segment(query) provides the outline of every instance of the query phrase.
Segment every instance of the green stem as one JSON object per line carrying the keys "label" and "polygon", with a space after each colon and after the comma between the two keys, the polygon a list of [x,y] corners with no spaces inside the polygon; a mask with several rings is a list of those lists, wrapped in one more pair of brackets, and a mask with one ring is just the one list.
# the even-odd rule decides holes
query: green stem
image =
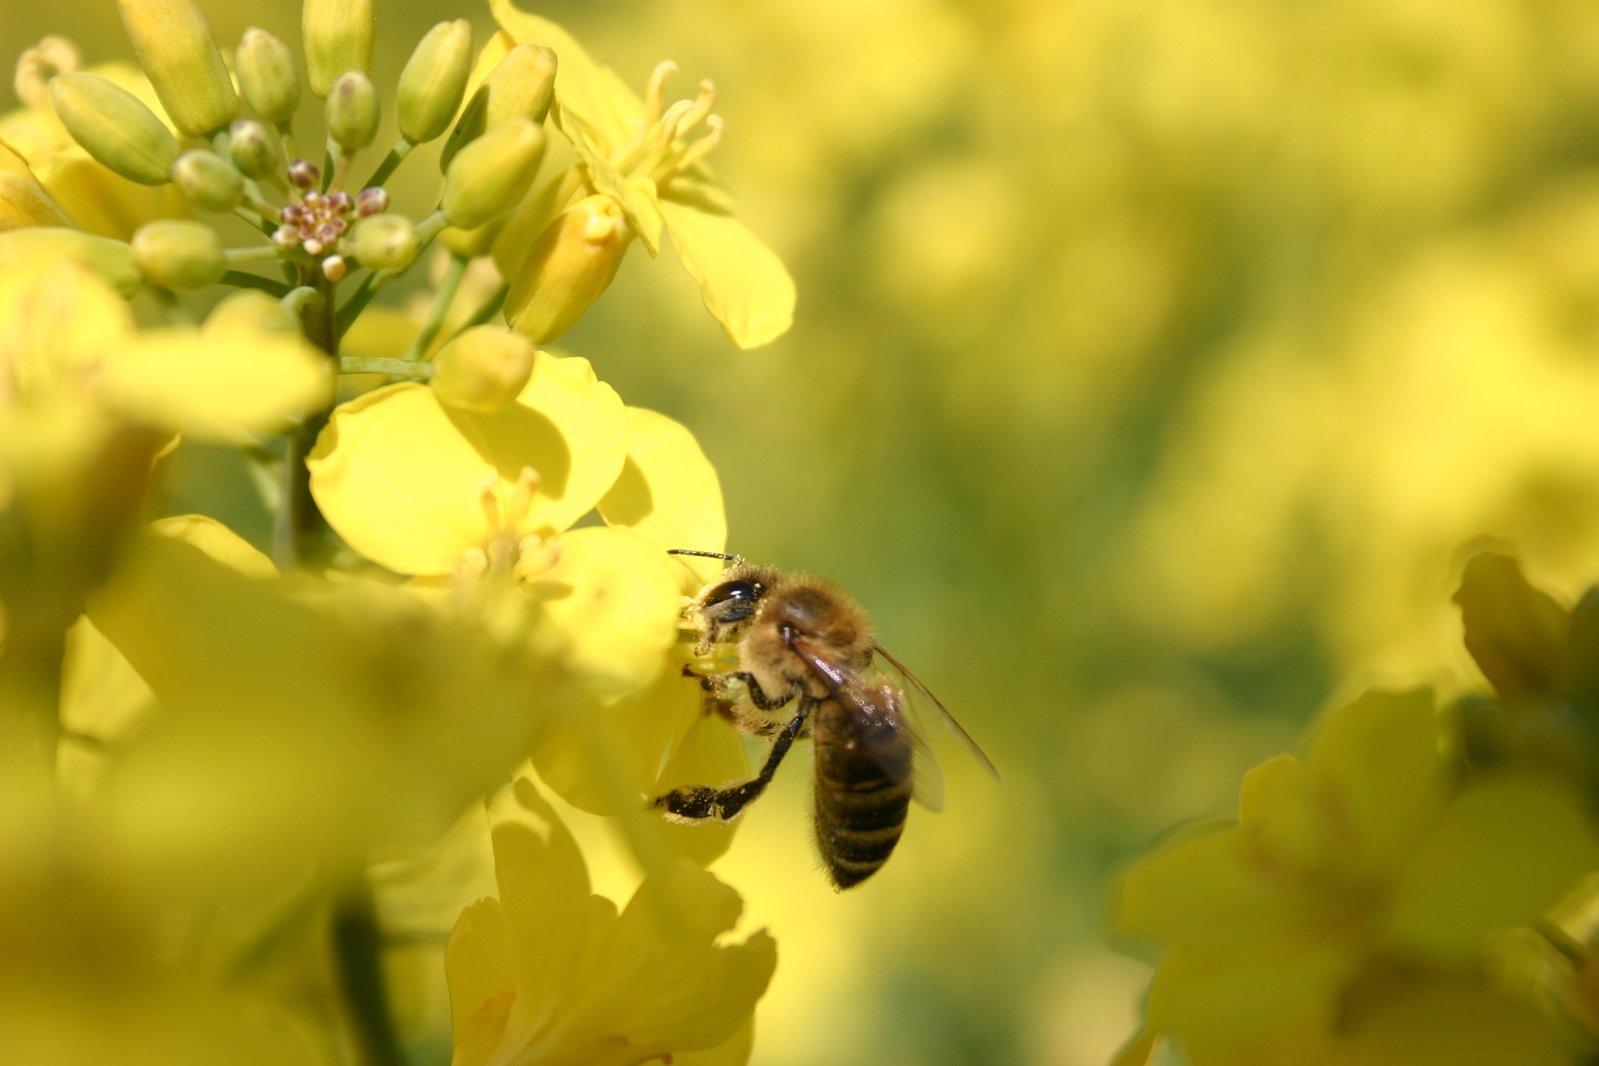
{"label": "green stem", "polygon": [[42,782],[53,781],[61,727],[59,712],[61,674],[66,638],[66,621],[57,624],[50,619],[56,613],[45,607],[24,624],[12,625],[0,650],[0,741],[6,751],[27,753],[17,767],[34,769]]}
{"label": "green stem", "polygon": [[273,245],[224,249],[224,256],[225,260],[229,266],[237,266],[260,262],[273,261],[281,258],[281,251]]}
{"label": "green stem", "polygon": [[261,290],[281,300],[292,291],[288,283],[246,272],[229,270],[225,272],[220,283],[238,288],[251,288]]}
{"label": "green stem", "polygon": [[279,224],[275,221],[276,209],[264,201],[251,200],[233,209],[232,213],[270,238],[277,230]]}
{"label": "green stem", "polygon": [[437,369],[433,364],[420,362],[410,359],[400,359],[388,357],[366,357],[355,356],[339,358],[339,373],[344,374],[378,373],[424,380],[432,378]]}
{"label": "green stem", "polygon": [[412,341],[403,358],[410,360],[421,360],[443,326],[449,310],[454,301],[467,269],[468,261],[460,256],[452,256],[445,274],[442,279],[427,318]]}
{"label": "green stem", "polygon": [[382,185],[394,172],[416,145],[402,137],[390,150],[373,174],[360,188],[364,189]]}
{"label": "green stem", "polygon": [[502,309],[510,286],[502,282],[498,287],[479,307],[462,326],[462,330],[486,323]]}
{"label": "green stem", "polygon": [[[306,460],[329,416],[328,410],[311,414],[290,434],[282,473],[282,489],[274,529],[274,556],[281,570],[293,569],[310,557],[313,542],[321,537],[325,524],[310,492]],[[301,314],[302,328],[308,340],[321,349],[336,366],[338,335],[334,325],[331,284],[317,277],[314,300],[301,296],[294,302]]]}
{"label": "green stem", "polygon": [[383,939],[371,886],[363,877],[345,888],[334,903],[331,934],[338,983],[356,1030],[354,1035],[361,1050],[361,1061],[368,1066],[402,1066],[403,1060],[390,1011],[382,966]]}

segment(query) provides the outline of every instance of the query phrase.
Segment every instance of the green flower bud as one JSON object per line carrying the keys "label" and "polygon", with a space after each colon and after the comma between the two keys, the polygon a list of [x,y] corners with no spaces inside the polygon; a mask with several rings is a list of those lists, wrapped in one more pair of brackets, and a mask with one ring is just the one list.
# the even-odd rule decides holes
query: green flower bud
{"label": "green flower bud", "polygon": [[286,44],[268,32],[257,28],[249,28],[243,34],[236,56],[235,63],[240,89],[251,108],[267,122],[282,123],[290,120],[298,107],[300,87],[292,53]]}
{"label": "green flower bud", "polygon": [[397,88],[396,117],[401,135],[415,145],[436,139],[446,130],[461,104],[472,65],[472,34],[470,24],[465,20],[438,23],[421,40],[403,70]]}
{"label": "green flower bud", "polygon": [[209,150],[199,149],[184,153],[173,166],[172,180],[190,201],[201,208],[216,212],[230,211],[242,201],[244,192],[243,177],[231,164]]}
{"label": "green flower bud", "polygon": [[52,83],[52,97],[57,114],[69,133],[94,159],[127,179],[153,187],[168,183],[171,168],[181,151],[178,140],[153,112],[130,93],[99,75],[80,72],[58,76]]}
{"label": "green flower bud", "polygon": [[446,173],[456,151],[485,132],[515,117],[524,117],[541,124],[550,110],[557,67],[556,53],[546,47],[522,44],[511,49],[489,73],[473,95],[442,150],[440,161],[440,171]]}
{"label": "green flower bud", "polygon": [[140,63],[169,117],[180,132],[190,136],[204,136],[229,123],[237,113],[237,102],[227,68],[203,16],[191,0],[118,0],[122,21]]}
{"label": "green flower bud", "polygon": [[578,202],[550,223],[530,249],[521,270],[511,282],[504,307],[511,327],[537,344],[557,338],[605,291],[614,277],[633,235],[617,202],[606,195],[592,195]]}
{"label": "green flower bud", "polygon": [[446,173],[441,206],[449,224],[465,229],[473,229],[509,212],[520,202],[531,184],[543,155],[546,141],[542,128],[526,118],[515,118],[489,131],[460,150]]}
{"label": "green flower bud", "polygon": [[372,0],[305,0],[302,11],[302,34],[306,51],[308,79],[313,93],[319,97],[327,96],[337,78],[348,70],[366,72],[370,67],[375,27]]}
{"label": "green flower bud", "polygon": [[504,409],[515,401],[529,381],[534,365],[536,350],[534,344],[518,334],[497,326],[482,325],[468,329],[445,345],[434,357],[436,372],[430,383],[437,398],[445,404],[475,412],[490,413]]}
{"label": "green flower bud", "polygon": [[146,279],[163,288],[181,290],[202,288],[218,281],[226,269],[224,250],[219,236],[212,228],[202,223],[184,220],[161,220],[144,225],[134,235],[131,243],[134,263]]}
{"label": "green flower bud", "polygon": [[72,228],[31,228],[0,232],[0,269],[57,258],[70,258],[101,276],[125,297],[133,295],[141,286],[144,280],[134,263],[131,248],[127,243],[93,235]]}
{"label": "green flower bud", "polygon": [[397,214],[380,214],[359,220],[352,228],[344,250],[353,255],[365,267],[377,269],[397,269],[409,265],[415,258],[419,249],[415,228],[409,219]]}
{"label": "green flower bud", "polygon": [[327,96],[325,108],[325,122],[328,135],[345,153],[353,153],[371,144],[376,135],[379,123],[379,100],[375,88],[366,74],[350,69],[336,79]]}
{"label": "green flower bud", "polygon": [[279,170],[283,166],[279,137],[260,122],[253,120],[239,120],[234,122],[230,128],[229,152],[234,166],[247,177],[259,179]]}

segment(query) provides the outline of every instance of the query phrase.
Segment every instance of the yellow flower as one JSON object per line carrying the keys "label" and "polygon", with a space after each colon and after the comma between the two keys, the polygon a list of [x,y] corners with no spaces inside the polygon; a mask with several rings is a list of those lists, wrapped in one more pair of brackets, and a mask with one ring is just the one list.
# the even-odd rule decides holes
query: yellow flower
{"label": "yellow flower", "polygon": [[[461,914],[445,953],[456,1039],[452,1066],[626,1066],[654,1061],[743,1062],[752,1010],[775,970],[776,944],[763,930],[735,943],[726,941],[743,907],[735,892],[705,872],[683,863],[646,878],[624,909],[591,892],[583,859],[574,839],[530,781],[522,778],[513,785],[512,811],[497,818],[492,830],[499,898],[481,900]],[[683,1052],[712,1051],[708,1057],[679,1060]]]}
{"label": "yellow flower", "polygon": [[[1346,1061],[1393,1061],[1418,1028],[1446,1026],[1436,1017],[1391,1017],[1380,989],[1405,990],[1481,1037],[1484,1018],[1501,1018],[1518,1033],[1525,1031],[1533,1009],[1489,983],[1454,980],[1483,957],[1490,933],[1534,922],[1599,861],[1599,839],[1577,791],[1537,774],[1510,769],[1469,779],[1458,787],[1429,693],[1370,694],[1333,711],[1321,722],[1305,758],[1281,755],[1252,770],[1244,779],[1237,825],[1186,833],[1135,863],[1118,881],[1115,922],[1121,933],[1153,939],[1167,947],[1149,993],[1148,1033],[1176,1040],[1196,1063],[1342,1061],[1357,1046],[1364,1054]],[[1527,1061],[1536,1061],[1541,1049],[1529,1044]]]}
{"label": "yellow flower", "polygon": [[[695,99],[666,104],[665,80],[676,68],[664,62],[651,77],[642,101],[609,69],[598,64],[559,25],[516,9],[509,0],[491,0],[491,8],[502,29],[516,43],[548,46],[559,58],[552,117],[578,153],[586,191],[607,195],[619,204],[629,225],[652,256],[657,253],[663,222],[685,268],[697,283],[708,310],[740,348],[756,347],[780,337],[792,323],[795,292],[792,280],[776,254],[732,214],[728,196],[703,163],[720,136],[721,120],[711,112],[715,91],[703,82]],[[513,225],[495,251],[525,248],[527,234]],[[520,272],[521,259],[500,257],[502,271],[513,283]],[[556,214],[585,192],[553,205]]]}
{"label": "yellow flower", "polygon": [[359,869],[376,846],[420,844],[443,831],[472,800],[498,785],[525,755],[538,722],[536,712],[572,698],[558,643],[529,640],[522,600],[480,597],[469,614],[406,591],[359,580],[331,586],[278,576],[255,550],[215,522],[190,519],[166,523],[140,542],[89,603],[89,617],[148,685],[161,707],[117,756],[114,799],[103,810],[106,833],[117,849],[174,892],[202,898],[212,892],[255,891],[301,873],[308,858],[327,863],[333,874]]}

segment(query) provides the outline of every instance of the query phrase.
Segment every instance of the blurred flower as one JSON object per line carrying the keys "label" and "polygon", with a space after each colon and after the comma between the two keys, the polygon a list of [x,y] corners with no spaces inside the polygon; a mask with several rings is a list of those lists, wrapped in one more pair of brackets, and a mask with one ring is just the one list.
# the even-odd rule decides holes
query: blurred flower
{"label": "blurred flower", "polygon": [[[736,894],[709,874],[683,863],[646,879],[623,910],[591,892],[583,859],[573,838],[527,778],[512,786],[513,810],[495,818],[492,830],[499,898],[479,901],[464,912],[450,938],[446,959],[455,1028],[454,1066],[488,1066],[492,1064],[626,1066],[660,1060],[734,1064],[747,1058],[750,1015],[776,967],[775,943],[762,931],[734,943],[726,939],[743,907]],[[707,1057],[678,1058],[683,1052],[712,1051]]]}
{"label": "blurred flower", "polygon": [[[610,69],[596,63],[568,33],[552,22],[516,9],[509,0],[493,0],[491,7],[503,30],[517,43],[548,46],[557,56],[555,123],[578,151],[586,190],[612,198],[652,257],[657,252],[662,224],[671,234],[680,259],[699,287],[708,310],[740,348],[764,345],[784,333],[792,322],[795,294],[792,280],[776,255],[733,215],[726,195],[702,162],[721,138],[721,119],[712,113],[715,92],[709,82],[702,83],[696,98],[667,105],[665,81],[677,67],[667,62],[655,68],[641,102]],[[502,271],[515,284],[522,264],[501,259]],[[568,204],[554,203],[557,213]],[[690,139],[703,124],[705,131]]]}
{"label": "blurred flower", "polygon": [[[1404,1061],[1402,1048],[1427,1046],[1420,1034],[1457,1032],[1438,1046],[1439,1063],[1473,1057],[1466,1044],[1521,1047],[1522,1062],[1556,1055],[1553,1033],[1539,1025],[1537,1010],[1473,971],[1497,930],[1533,923],[1599,861],[1599,837],[1577,789],[1517,768],[1482,774],[1458,784],[1430,693],[1402,694],[1372,693],[1331,711],[1318,723],[1304,760],[1283,754],[1255,768],[1244,778],[1237,825],[1183,833],[1125,871],[1117,885],[1114,926],[1123,934],[1152,938],[1166,946],[1146,1007],[1148,1033],[1176,1041],[1195,1063],[1221,1062]],[[1394,1010],[1395,997],[1418,999],[1416,1010]]]}

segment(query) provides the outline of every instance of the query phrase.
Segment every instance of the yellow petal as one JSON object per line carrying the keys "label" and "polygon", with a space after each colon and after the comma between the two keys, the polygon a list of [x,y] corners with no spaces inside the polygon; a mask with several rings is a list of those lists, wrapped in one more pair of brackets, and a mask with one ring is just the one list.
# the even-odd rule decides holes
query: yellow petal
{"label": "yellow petal", "polygon": [[[725,548],[726,522],[718,476],[689,429],[654,410],[630,407],[627,411],[630,439],[627,461],[615,484],[600,502],[599,511],[609,525],[630,528],[653,541],[662,551],[677,548],[719,552]],[[723,564],[717,560],[681,556],[677,559],[691,571],[682,591],[692,593],[719,573]]]}
{"label": "yellow petal", "polygon": [[4,351],[9,388],[35,404],[68,388],[82,394],[94,376],[79,372],[120,351],[130,340],[135,326],[126,302],[95,274],[76,264],[58,260],[33,263],[13,263],[0,272],[0,351]]}
{"label": "yellow petal", "polygon": [[626,142],[634,133],[633,124],[642,117],[642,103],[611,69],[595,61],[570,34],[554,22],[520,10],[508,0],[490,0],[490,9],[497,22],[518,44],[542,45],[553,49],[558,60],[555,94],[561,106],[579,114],[600,140],[602,149],[616,147]]}
{"label": "yellow petal", "polygon": [[1518,1001],[1477,980],[1408,975],[1385,983],[1368,995],[1356,993],[1340,1027],[1345,1033],[1338,1062],[1347,1066],[1454,1066],[1465,1063],[1514,1063],[1518,1066],[1559,1066],[1572,1061],[1558,1039],[1557,1029],[1546,1022],[1534,1004]]}
{"label": "yellow petal", "polygon": [[667,653],[676,642],[681,603],[676,572],[669,558],[651,542],[627,530],[607,527],[591,527],[571,531],[559,537],[559,562],[526,587],[569,640],[568,663],[600,699],[615,698],[640,689],[659,676]]}
{"label": "yellow petal", "polygon": [[167,517],[151,523],[151,532],[179,540],[196,547],[209,557],[248,577],[261,578],[277,576],[279,572],[269,558],[224,524],[210,516],[194,514]]}
{"label": "yellow petal", "polygon": [[453,573],[468,550],[485,544],[498,531],[485,508],[484,491],[487,486],[508,506],[525,468],[537,473],[538,486],[525,510],[500,515],[515,537],[554,536],[594,506],[620,473],[627,449],[626,415],[613,389],[595,379],[587,360],[537,354],[531,380],[516,405],[490,415],[445,408],[426,387],[407,382],[377,390],[337,408],[308,460],[313,495],[334,529],[360,554],[402,574],[437,575]]}
{"label": "yellow petal", "polygon": [[737,218],[705,201],[686,202],[662,197],[659,206],[681,261],[698,286],[706,306],[737,346],[748,349],[769,343],[787,331],[792,323],[796,296],[794,282],[779,257]]}
{"label": "yellow petal", "polygon": [[146,332],[105,364],[100,382],[109,402],[130,417],[197,437],[227,440],[240,438],[243,433],[271,432],[283,429],[291,420],[321,405],[331,394],[333,377],[329,361],[303,340],[274,333],[239,330],[168,329]]}
{"label": "yellow petal", "polygon": [[613,167],[606,158],[604,149],[582,119],[559,105],[553,112],[560,127],[571,142],[585,169],[588,184],[597,192],[607,194],[620,206],[630,228],[638,237],[652,258],[658,255],[663,218],[655,184],[647,178],[630,178]]}
{"label": "yellow petal", "polygon": [[[1171,1032],[1192,1048],[1245,1045],[1286,1033],[1324,1031],[1338,1005],[1340,990],[1359,959],[1360,945],[1346,942],[1330,930],[1245,941],[1222,947],[1173,949],[1161,962],[1151,986],[1148,1008],[1149,1024],[1157,1030]],[[1196,1054],[1198,1061],[1252,1061],[1246,1057],[1205,1059]]]}
{"label": "yellow petal", "polygon": [[1195,830],[1134,861],[1117,879],[1113,900],[1113,926],[1120,934],[1152,938],[1160,942],[1220,949],[1244,941],[1266,940],[1296,926],[1309,903],[1292,898],[1287,883],[1281,883],[1257,865],[1248,840],[1237,828]]}
{"label": "yellow petal", "polygon": [[1486,933],[1509,926],[1532,923],[1584,874],[1599,866],[1599,835],[1583,800],[1561,781],[1521,774],[1491,778],[1466,786],[1412,852],[1395,886],[1391,925],[1394,938],[1405,947],[1447,960],[1476,958]]}
{"label": "yellow petal", "polygon": [[1432,694],[1425,689],[1403,693],[1370,692],[1322,716],[1306,760],[1317,782],[1321,801],[1333,806],[1333,822],[1348,834],[1340,846],[1341,862],[1359,871],[1386,877],[1435,815],[1444,801],[1449,773]]}
{"label": "yellow petal", "polygon": [[1505,700],[1536,700],[1554,698],[1559,694],[1566,660],[1570,623],[1569,614],[1545,593],[1529,585],[1515,559],[1485,551],[1472,557],[1467,563],[1454,601],[1460,606],[1466,647],[1496,692]]}
{"label": "yellow petal", "polygon": [[1240,794],[1240,826],[1257,844],[1277,861],[1289,863],[1297,872],[1308,873],[1328,860],[1327,830],[1324,811],[1315,790],[1315,782],[1308,768],[1295,756],[1282,754],[1254,767],[1245,775]]}
{"label": "yellow petal", "polygon": [[497,899],[483,899],[464,909],[452,930],[445,951],[445,965],[456,1046],[454,1066],[468,1066],[486,1062],[504,1032],[515,993],[515,977],[501,905]]}

